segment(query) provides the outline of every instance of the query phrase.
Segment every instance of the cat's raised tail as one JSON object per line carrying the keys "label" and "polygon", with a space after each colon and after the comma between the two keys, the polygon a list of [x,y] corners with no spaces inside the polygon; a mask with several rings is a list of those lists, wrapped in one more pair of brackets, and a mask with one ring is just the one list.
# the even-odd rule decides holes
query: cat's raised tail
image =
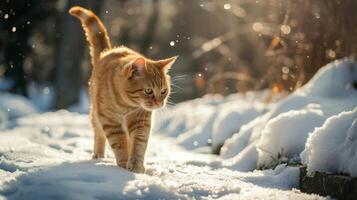
{"label": "cat's raised tail", "polygon": [[109,37],[107,31],[105,27],[99,18],[91,11],[87,9],[77,6],[70,8],[69,12],[71,15],[79,19],[81,23],[86,34],[86,37],[90,45],[90,52],[92,59],[92,63],[94,67],[96,65],[95,64],[98,60],[101,52],[102,52],[107,49],[111,49],[111,45]]}

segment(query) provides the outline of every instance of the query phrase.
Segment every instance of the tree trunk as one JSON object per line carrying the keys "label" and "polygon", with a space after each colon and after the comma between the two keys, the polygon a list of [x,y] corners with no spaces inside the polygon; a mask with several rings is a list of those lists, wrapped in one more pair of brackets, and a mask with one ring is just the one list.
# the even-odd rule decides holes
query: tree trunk
{"label": "tree trunk", "polygon": [[151,15],[147,23],[145,32],[144,33],[143,39],[141,43],[141,48],[140,46],[141,51],[139,51],[145,55],[147,52],[153,40],[155,31],[156,29],[159,16],[159,4],[158,0],[153,0],[152,4],[152,8]]}
{"label": "tree trunk", "polygon": [[60,30],[61,32],[61,37],[59,41],[58,48],[56,66],[56,79],[55,83],[56,89],[56,100],[55,105],[56,109],[66,108],[71,105],[78,103],[80,90],[82,85],[82,73],[81,66],[82,60],[85,50],[84,48],[86,43],[85,39],[85,35],[80,24],[78,20],[68,14],[68,10],[73,6],[80,5],[90,9],[99,10],[99,5],[97,1],[80,0],[75,2],[73,1],[68,1],[67,7],[61,21],[62,22]]}

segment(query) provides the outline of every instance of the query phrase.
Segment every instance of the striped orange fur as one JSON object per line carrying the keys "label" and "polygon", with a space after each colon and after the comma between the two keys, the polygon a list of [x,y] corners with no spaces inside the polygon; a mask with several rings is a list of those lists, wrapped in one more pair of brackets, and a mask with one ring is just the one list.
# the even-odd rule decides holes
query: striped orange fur
{"label": "striped orange fur", "polygon": [[117,165],[121,167],[137,173],[141,173],[145,172],[144,161],[146,149],[151,129],[152,112],[156,109],[164,107],[170,92],[170,78],[167,72],[176,59],[176,57],[160,60],[152,60],[145,57],[139,53],[124,46],[112,48],[107,31],[105,27],[100,20],[92,11],[77,6],[70,9],[69,13],[79,19],[85,31],[90,47],[90,51],[93,68],[89,84],[90,108],[90,119],[94,134],[94,151],[93,158],[104,158],[105,150],[106,138],[115,155]]}

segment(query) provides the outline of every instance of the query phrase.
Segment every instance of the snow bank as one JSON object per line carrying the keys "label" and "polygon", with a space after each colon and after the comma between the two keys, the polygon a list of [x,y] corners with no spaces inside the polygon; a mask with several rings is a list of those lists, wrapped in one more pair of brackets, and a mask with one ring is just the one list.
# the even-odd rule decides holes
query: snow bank
{"label": "snow bank", "polygon": [[86,88],[82,88],[80,91],[79,98],[79,102],[77,104],[73,105],[68,108],[69,111],[74,112],[85,114],[89,112],[90,102],[87,90]]}
{"label": "snow bank", "polygon": [[203,98],[185,102],[167,110],[167,114],[160,115],[157,120],[163,122],[158,125],[156,131],[178,138],[179,143],[189,149],[201,149],[201,147],[209,146],[215,151],[223,144],[220,153],[221,159],[220,166],[241,171],[250,171],[262,167],[274,166],[282,162],[300,162],[300,154],[304,149],[308,137],[316,128],[321,127],[328,118],[345,111],[352,111],[357,105],[357,91],[354,85],[357,81],[357,63],[351,59],[342,59],[331,63],[321,68],[311,80],[301,88],[277,102],[267,105],[262,103],[262,92],[256,92],[246,96],[238,94],[222,98],[215,96],[207,96]]}
{"label": "snow bank", "polygon": [[212,146],[213,151],[217,151],[227,138],[231,137],[233,133],[239,131],[241,126],[267,111],[266,105],[260,103],[256,95],[252,95],[252,93],[248,93],[247,95],[234,94],[224,98],[217,95],[207,95],[202,98],[186,102],[181,103],[156,115],[156,127],[155,131],[166,134],[170,136],[178,138],[178,143],[182,145],[187,149],[193,150],[202,147]]}
{"label": "snow bank", "polygon": [[[268,166],[279,163],[283,158],[285,162],[290,159],[295,159],[299,160],[299,154],[304,150],[306,141],[310,133],[316,128],[321,126],[327,118],[345,111],[349,111],[353,109],[357,106],[357,90],[352,86],[357,79],[357,65],[353,60],[343,59],[329,64],[320,69],[314,77],[304,86],[276,104],[269,112],[255,120],[241,127],[240,131],[227,140],[222,148],[222,157],[227,159],[223,162],[227,167],[236,168],[238,170],[248,170],[248,166],[252,167],[250,170],[260,167]],[[254,158],[246,158],[247,155]],[[249,161],[250,164],[242,163]],[[253,159],[257,157],[257,161]]]}
{"label": "snow bank", "polygon": [[267,108],[263,104],[258,102],[254,103],[248,102],[245,98],[244,100],[240,99],[234,101],[225,103],[224,103],[218,107],[218,114],[217,118],[213,123],[212,142],[212,146],[215,151],[222,146],[226,139],[230,138],[234,133],[238,132],[243,125],[251,121],[257,117],[261,115],[267,111]]}
{"label": "snow bank", "polygon": [[307,165],[307,169],[309,173],[313,173],[314,171],[338,173],[347,173],[354,177],[357,177],[357,107],[353,111],[343,112],[337,115],[331,117],[326,121],[322,127],[317,129],[311,133],[307,141],[306,148],[301,154],[302,162]]}
{"label": "snow bank", "polygon": [[298,153],[303,151],[305,147],[305,143],[309,133],[313,131],[315,127],[318,127],[322,125],[325,119],[321,110],[307,110],[303,110],[286,112],[279,115],[268,122],[266,126],[263,130],[260,138],[257,145],[259,152],[258,165],[261,166],[265,165],[269,167],[270,166],[275,164],[276,160],[273,158],[281,159],[281,156],[287,156],[287,159],[291,159],[291,157],[296,156]]}
{"label": "snow bank", "polygon": [[54,108],[55,96],[55,90],[53,86],[50,86],[52,85],[48,83],[46,84],[37,84],[33,82],[29,84],[27,88],[29,98],[39,109],[43,111],[47,111]]}
{"label": "snow bank", "polygon": [[19,95],[6,93],[0,93],[0,112],[4,112],[8,113],[6,114],[9,120],[10,120],[23,116],[36,113],[38,112],[38,110],[34,104],[33,104],[28,100],[24,97]]}
{"label": "snow bank", "polygon": [[5,127],[7,123],[7,122],[20,117],[23,116],[31,114],[38,113],[38,110],[35,105],[30,102],[29,100],[24,97],[19,95],[6,93],[1,93],[0,91],[0,129]]}

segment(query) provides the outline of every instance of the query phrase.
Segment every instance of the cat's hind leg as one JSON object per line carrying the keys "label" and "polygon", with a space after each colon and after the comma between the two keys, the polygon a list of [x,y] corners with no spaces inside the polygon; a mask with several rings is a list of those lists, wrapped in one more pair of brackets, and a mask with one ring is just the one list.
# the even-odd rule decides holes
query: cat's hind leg
{"label": "cat's hind leg", "polygon": [[91,117],[91,122],[94,133],[94,146],[92,159],[100,159],[105,157],[105,153],[106,139],[104,132],[101,126],[98,121],[95,117]]}

